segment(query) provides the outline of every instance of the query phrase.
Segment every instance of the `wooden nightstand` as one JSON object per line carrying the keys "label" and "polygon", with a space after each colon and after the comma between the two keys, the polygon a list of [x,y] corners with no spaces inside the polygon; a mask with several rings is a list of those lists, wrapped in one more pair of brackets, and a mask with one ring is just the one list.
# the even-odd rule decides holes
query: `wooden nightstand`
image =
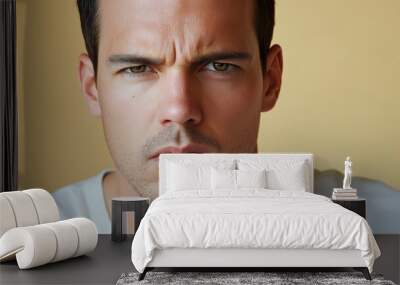
{"label": "wooden nightstand", "polygon": [[332,199],[333,202],[338,204],[347,209],[352,211],[356,213],[364,218],[366,218],[366,199],[358,198],[360,199],[348,200],[344,200]]}

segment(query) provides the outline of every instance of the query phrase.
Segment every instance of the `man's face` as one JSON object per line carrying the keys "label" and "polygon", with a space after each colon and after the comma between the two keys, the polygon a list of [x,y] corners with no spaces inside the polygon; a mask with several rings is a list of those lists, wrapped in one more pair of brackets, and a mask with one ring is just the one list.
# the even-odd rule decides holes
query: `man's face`
{"label": "man's face", "polygon": [[261,112],[266,109],[265,98],[270,86],[268,76],[263,76],[254,24],[254,1],[210,0],[120,0],[116,1],[102,0],[100,4],[100,31],[97,85],[98,102],[107,142],[113,159],[118,169],[138,192],[153,199],[158,193],[158,153],[182,152],[201,153],[205,152],[246,153],[257,151],[257,137]]}

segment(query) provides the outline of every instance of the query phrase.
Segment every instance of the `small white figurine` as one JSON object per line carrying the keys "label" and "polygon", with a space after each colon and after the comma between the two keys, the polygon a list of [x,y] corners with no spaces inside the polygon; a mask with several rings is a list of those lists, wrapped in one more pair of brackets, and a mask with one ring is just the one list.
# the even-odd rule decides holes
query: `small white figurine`
{"label": "small white figurine", "polygon": [[343,189],[353,189],[351,188],[352,170],[352,162],[349,156],[346,159],[345,163],[344,161],[345,168],[344,172]]}

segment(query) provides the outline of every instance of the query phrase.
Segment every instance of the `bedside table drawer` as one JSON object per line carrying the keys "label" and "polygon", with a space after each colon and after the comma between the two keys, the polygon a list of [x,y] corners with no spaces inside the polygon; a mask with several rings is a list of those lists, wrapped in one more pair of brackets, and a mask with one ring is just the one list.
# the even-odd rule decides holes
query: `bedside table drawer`
{"label": "bedside table drawer", "polygon": [[340,200],[332,199],[333,202],[338,204],[347,209],[352,211],[356,213],[364,218],[366,218],[366,201],[365,199],[349,200]]}

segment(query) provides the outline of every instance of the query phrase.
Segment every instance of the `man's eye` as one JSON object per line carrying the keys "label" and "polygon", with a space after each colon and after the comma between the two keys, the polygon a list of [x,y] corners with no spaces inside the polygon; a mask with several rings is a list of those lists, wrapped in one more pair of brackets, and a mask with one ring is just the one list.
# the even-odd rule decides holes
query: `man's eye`
{"label": "man's eye", "polygon": [[120,71],[123,73],[132,74],[136,75],[135,74],[145,73],[144,72],[150,71],[150,67],[146,65],[137,65],[135,66],[131,66]]}
{"label": "man's eye", "polygon": [[235,65],[227,63],[219,62],[213,61],[215,62],[211,62],[206,65],[207,69],[208,69],[215,72],[228,72],[235,68]]}

